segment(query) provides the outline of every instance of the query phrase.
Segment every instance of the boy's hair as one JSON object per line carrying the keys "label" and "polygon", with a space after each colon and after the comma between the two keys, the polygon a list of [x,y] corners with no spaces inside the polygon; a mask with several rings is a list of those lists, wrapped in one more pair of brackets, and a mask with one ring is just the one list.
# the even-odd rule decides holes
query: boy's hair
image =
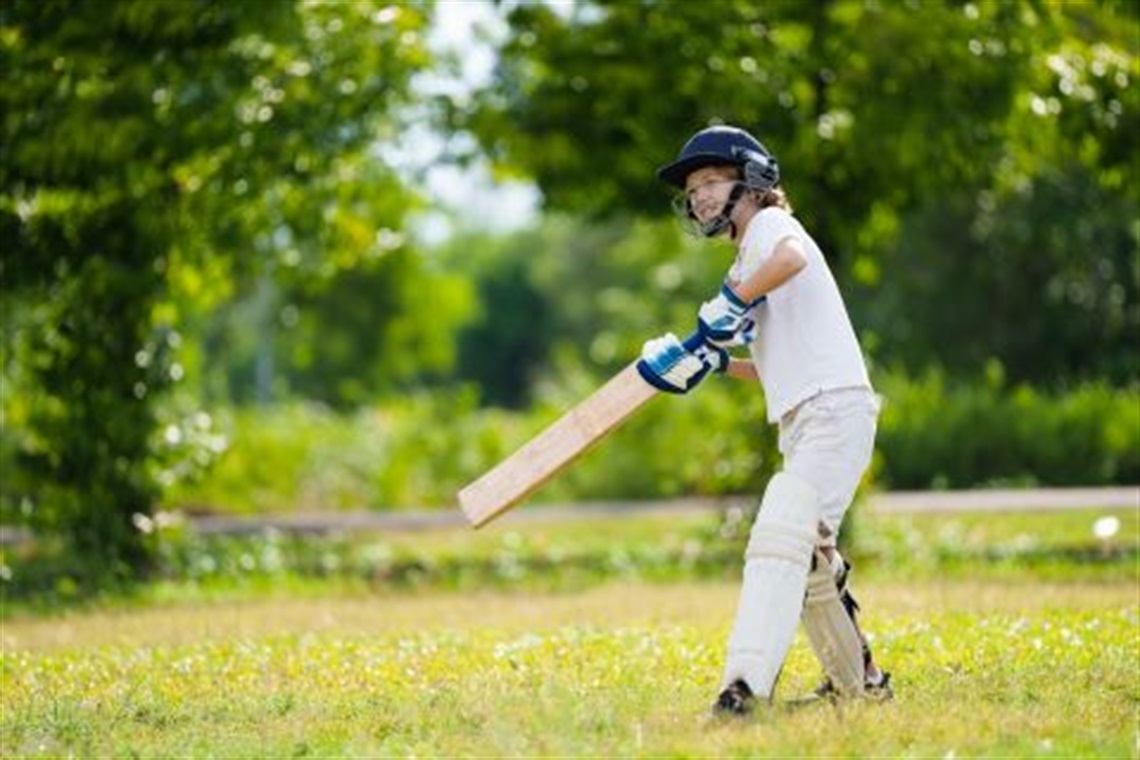
{"label": "boy's hair", "polygon": [[793,209],[783,188],[778,185],[764,192],[756,192],[757,200],[761,209],[776,206],[792,214]]}

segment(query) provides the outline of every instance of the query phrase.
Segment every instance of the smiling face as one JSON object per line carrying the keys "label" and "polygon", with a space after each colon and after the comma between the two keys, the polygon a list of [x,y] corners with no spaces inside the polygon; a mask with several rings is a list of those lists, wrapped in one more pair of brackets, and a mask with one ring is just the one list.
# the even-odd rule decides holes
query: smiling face
{"label": "smiling face", "polygon": [[735,184],[739,181],[739,171],[733,166],[708,166],[694,171],[686,177],[685,192],[689,208],[700,223],[706,223],[721,213]]}

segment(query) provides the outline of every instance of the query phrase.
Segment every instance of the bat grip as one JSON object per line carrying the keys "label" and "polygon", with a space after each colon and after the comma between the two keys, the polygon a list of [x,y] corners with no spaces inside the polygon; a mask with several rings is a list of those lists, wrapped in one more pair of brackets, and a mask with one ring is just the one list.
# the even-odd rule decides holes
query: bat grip
{"label": "bat grip", "polygon": [[687,352],[694,353],[699,349],[703,347],[714,347],[708,343],[705,337],[700,330],[696,330],[692,334],[682,341],[682,345]]}

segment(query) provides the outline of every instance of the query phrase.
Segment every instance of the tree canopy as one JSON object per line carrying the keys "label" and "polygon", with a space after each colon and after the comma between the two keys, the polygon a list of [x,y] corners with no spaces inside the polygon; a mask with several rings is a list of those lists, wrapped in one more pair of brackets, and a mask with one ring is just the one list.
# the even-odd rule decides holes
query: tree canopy
{"label": "tree canopy", "polygon": [[[5,243],[0,279],[5,305],[5,361],[31,390],[20,409],[28,439],[19,442],[24,472],[37,481],[24,502],[35,523],[62,535],[82,557],[119,557],[127,574],[146,568],[147,544],[137,524],[151,513],[165,450],[181,441],[176,422],[160,430],[155,400],[186,374],[180,331],[197,308],[219,302],[249,277],[273,269],[276,281],[300,283],[310,290],[343,270],[383,259],[407,244],[400,231],[413,198],[375,151],[376,143],[398,137],[413,75],[432,64],[424,39],[430,5],[389,6],[365,1],[342,5],[276,0],[256,3],[200,2],[17,0],[0,7],[0,66],[3,70],[3,162],[0,168],[0,227]],[[403,302],[373,312],[378,324],[399,319]],[[402,268],[382,290],[398,292]]]}
{"label": "tree canopy", "polygon": [[[653,169],[670,160],[690,134],[713,122],[745,126],[777,154],[794,207],[824,248],[842,280],[862,289],[855,309],[889,357],[921,364],[943,345],[962,346],[943,355],[959,367],[991,355],[1007,362],[1014,374],[1030,380],[1107,374],[1119,380],[1136,376],[1137,360],[1126,355],[1140,327],[1135,256],[1140,231],[1126,220],[1139,208],[1140,62],[1136,6],[1104,2],[769,2],[721,0],[715,4],[590,0],[566,12],[541,3],[513,7],[496,79],[481,95],[478,108],[459,120],[503,168],[536,178],[548,208],[598,216],[628,213],[661,216],[669,209],[666,191],[653,181]],[[987,331],[987,319],[1009,325],[1014,335]],[[1038,352],[1048,333],[1064,348]],[[982,312],[974,322],[959,317]]]}
{"label": "tree canopy", "polygon": [[[347,410],[369,402],[405,403],[408,388],[439,385],[487,405],[526,406],[547,377],[603,376],[627,360],[652,333],[689,328],[696,305],[718,285],[726,264],[668,220],[669,194],[652,176],[697,129],[720,121],[747,127],[779,157],[793,206],[827,253],[874,364],[971,375],[985,367],[1016,381],[1055,387],[1095,377],[1125,386],[1140,379],[1140,223],[1140,5],[1107,1],[801,0],[578,0],[574,3],[486,2],[505,24],[494,76],[475,89],[428,86],[420,75],[455,76],[426,38],[447,4],[301,0],[11,0],[0,5],[0,227],[1,383],[0,518],[15,514],[91,570],[132,577],[145,572],[154,549],[145,531],[162,488],[208,464],[217,453],[210,409],[288,396]],[[415,240],[412,219],[427,203],[418,178],[397,164],[424,130],[439,132],[451,158],[489,157],[496,171],[535,182],[548,212],[534,227],[511,235],[463,234],[430,251]]]}

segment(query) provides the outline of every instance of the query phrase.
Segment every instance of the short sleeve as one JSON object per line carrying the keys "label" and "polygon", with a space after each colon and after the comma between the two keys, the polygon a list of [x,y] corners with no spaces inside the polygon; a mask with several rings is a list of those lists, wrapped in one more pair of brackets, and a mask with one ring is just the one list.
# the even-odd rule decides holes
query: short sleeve
{"label": "short sleeve", "polygon": [[744,243],[742,255],[732,274],[737,279],[745,279],[752,275],[773,252],[778,243],[788,237],[797,237],[804,243],[802,228],[794,217],[787,210],[777,207],[769,207],[759,212],[749,225]]}

